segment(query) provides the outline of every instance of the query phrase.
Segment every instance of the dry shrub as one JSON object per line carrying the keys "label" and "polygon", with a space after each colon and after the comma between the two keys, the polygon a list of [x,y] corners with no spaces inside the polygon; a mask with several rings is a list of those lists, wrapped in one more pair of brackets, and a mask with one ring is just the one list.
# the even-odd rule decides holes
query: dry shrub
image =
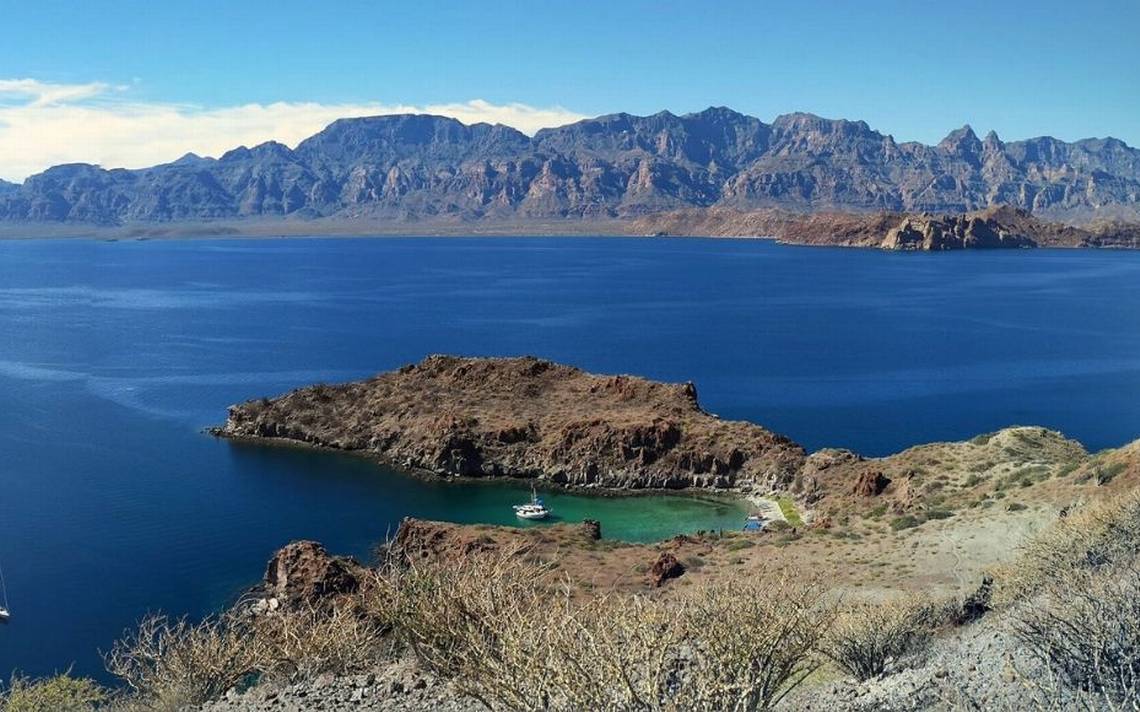
{"label": "dry shrub", "polygon": [[825,591],[816,583],[799,584],[773,579],[759,585],[738,583],[700,588],[681,599],[679,611],[683,626],[682,637],[692,649],[690,665],[686,673],[686,682],[676,694],[676,706],[680,709],[741,710],[769,709],[819,667],[820,661],[814,654],[834,617],[834,606],[825,600]]}
{"label": "dry shrub", "polygon": [[361,611],[350,598],[336,605],[319,609],[309,608],[284,614],[266,615],[254,619],[251,630],[256,643],[257,669],[262,678],[291,681],[311,679],[323,673],[350,674],[363,671],[373,666],[385,654],[387,623]]}
{"label": "dry shrub", "polygon": [[34,680],[18,675],[12,676],[8,689],[0,693],[0,710],[7,712],[89,712],[98,708],[109,700],[109,693],[93,681],[85,678],[75,678],[63,673],[49,678]]}
{"label": "dry shrub", "polygon": [[1052,673],[1042,689],[1047,699],[1061,706],[1094,709],[1140,709],[1140,570],[1135,560],[1093,571],[1069,571],[1046,586],[1033,601],[1020,606],[1014,613],[1013,628],[1016,635],[1033,657]]}
{"label": "dry shrub", "polygon": [[383,600],[393,603],[396,636],[431,670],[454,679],[458,689],[494,710],[570,710],[767,709],[815,667],[811,654],[829,616],[816,587],[743,587],[706,589],[668,599],[610,592],[595,593],[584,601],[573,597],[568,588],[543,584],[543,570],[527,563],[516,551],[477,554],[454,562],[420,564],[402,572],[388,572]]}
{"label": "dry shrub", "polygon": [[115,643],[105,660],[108,670],[126,684],[137,702],[157,710],[173,710],[214,699],[255,673],[259,662],[259,649],[246,620],[234,614],[210,618],[195,624],[183,619],[174,620],[162,615],[152,615],[143,619],[136,630]]}
{"label": "dry shrub", "polygon": [[1070,576],[1070,572],[1092,571],[1130,560],[1140,548],[1140,490],[1135,490],[1115,498],[1086,505],[1067,517],[1061,519],[1025,544],[1018,558],[1012,563],[997,569],[997,601],[1007,604],[1024,599],[1045,588],[1058,577]]}
{"label": "dry shrub", "polygon": [[951,610],[950,605],[937,603],[928,598],[915,596],[879,602],[863,602],[846,607],[839,615],[825,637],[822,647],[823,651],[839,668],[861,681],[876,677],[884,673],[891,662],[921,653],[928,645],[937,629],[946,623]]}
{"label": "dry shrub", "polygon": [[142,620],[137,630],[116,643],[106,658],[107,669],[122,680],[130,690],[130,703],[140,709],[172,710],[213,700],[232,688],[258,680],[262,681],[307,679],[325,672],[348,674],[368,668],[383,654],[386,625],[364,613],[349,600],[343,605],[251,616],[240,606],[226,614],[196,623],[154,615]]}

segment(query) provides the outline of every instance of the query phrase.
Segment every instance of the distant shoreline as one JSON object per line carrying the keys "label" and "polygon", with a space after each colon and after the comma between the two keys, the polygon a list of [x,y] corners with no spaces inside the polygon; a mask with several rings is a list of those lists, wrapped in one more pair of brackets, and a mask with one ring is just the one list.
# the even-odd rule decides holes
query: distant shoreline
{"label": "distant shoreline", "polygon": [[529,220],[393,220],[337,217],[305,219],[292,218],[219,220],[111,225],[47,222],[0,222],[0,240],[55,239],[130,240],[193,239],[263,239],[301,237],[667,237],[773,240],[782,244],[934,252],[980,249],[1080,248],[1140,248],[1140,223],[1107,222],[1081,227],[1048,221],[1009,206],[994,206],[985,210],[958,214],[907,213],[893,212],[861,213],[827,212],[799,213],[777,210],[736,211],[716,208],[659,212],[633,218]]}

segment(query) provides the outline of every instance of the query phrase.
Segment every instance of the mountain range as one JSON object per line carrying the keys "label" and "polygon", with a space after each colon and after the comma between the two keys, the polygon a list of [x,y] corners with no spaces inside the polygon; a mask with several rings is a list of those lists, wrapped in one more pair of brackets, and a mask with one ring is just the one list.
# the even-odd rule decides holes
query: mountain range
{"label": "mountain range", "polygon": [[1097,218],[1140,218],[1140,151],[1112,138],[1066,142],[1048,137],[1004,142],[993,132],[980,139],[968,125],[953,131],[936,145],[897,141],[859,121],[833,120],[803,113],[779,116],[770,124],[724,107],[678,116],[666,111],[649,116],[613,114],[536,132],[533,138],[505,125],[472,124],[432,115],[396,115],[338,120],[292,149],[278,142],[236,148],[215,159],[189,154],[173,162],[139,170],[107,169],[88,164],[57,165],[18,184],[0,182],[0,220],[12,222],[63,222],[119,225],[283,217],[413,221],[540,220],[633,218],[679,208],[780,209],[795,211],[894,211],[960,213],[1003,203],[1053,219],[1084,222]]}

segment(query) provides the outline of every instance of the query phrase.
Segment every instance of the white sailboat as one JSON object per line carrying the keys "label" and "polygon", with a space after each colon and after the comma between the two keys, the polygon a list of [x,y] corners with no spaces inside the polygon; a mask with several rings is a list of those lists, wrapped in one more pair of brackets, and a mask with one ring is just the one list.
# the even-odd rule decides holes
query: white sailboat
{"label": "white sailboat", "polygon": [[514,505],[513,508],[517,516],[522,519],[533,520],[540,520],[545,519],[549,516],[550,512],[545,506],[541,498],[538,497],[536,491],[532,485],[532,497],[530,503],[519,505]]}
{"label": "white sailboat", "polygon": [[0,596],[2,596],[2,605],[0,605],[0,622],[7,622],[10,618],[10,612],[6,590],[6,585],[4,580],[2,568],[0,568]]}

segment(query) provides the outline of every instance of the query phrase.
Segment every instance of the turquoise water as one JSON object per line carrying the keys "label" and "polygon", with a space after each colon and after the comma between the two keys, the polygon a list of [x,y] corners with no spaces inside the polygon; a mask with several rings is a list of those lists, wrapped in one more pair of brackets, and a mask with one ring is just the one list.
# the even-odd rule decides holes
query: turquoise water
{"label": "turquoise water", "polygon": [[[317,538],[332,550],[364,557],[406,516],[513,523],[510,507],[530,494],[520,483],[450,484],[408,479],[360,459],[304,450],[240,446],[203,435],[201,429],[224,419],[226,405],[314,382],[356,379],[437,353],[544,356],[603,373],[627,372],[670,381],[694,380],[704,407],[725,417],[753,420],[815,449],[829,444],[880,455],[928,440],[963,438],[1018,422],[1058,428],[1096,450],[1140,436],[1140,253],[1056,251],[920,255],[779,246],[765,241],[606,239],[376,239],[0,242],[0,553],[15,618],[0,630],[0,678],[15,668],[37,675],[73,665],[78,674],[100,673],[99,652],[149,609],[200,615],[223,605],[259,577],[272,551],[293,538]],[[606,536],[648,540],[689,529],[739,527],[742,511],[730,505],[687,499],[607,499],[551,494],[547,499],[563,519],[599,518]]]}

